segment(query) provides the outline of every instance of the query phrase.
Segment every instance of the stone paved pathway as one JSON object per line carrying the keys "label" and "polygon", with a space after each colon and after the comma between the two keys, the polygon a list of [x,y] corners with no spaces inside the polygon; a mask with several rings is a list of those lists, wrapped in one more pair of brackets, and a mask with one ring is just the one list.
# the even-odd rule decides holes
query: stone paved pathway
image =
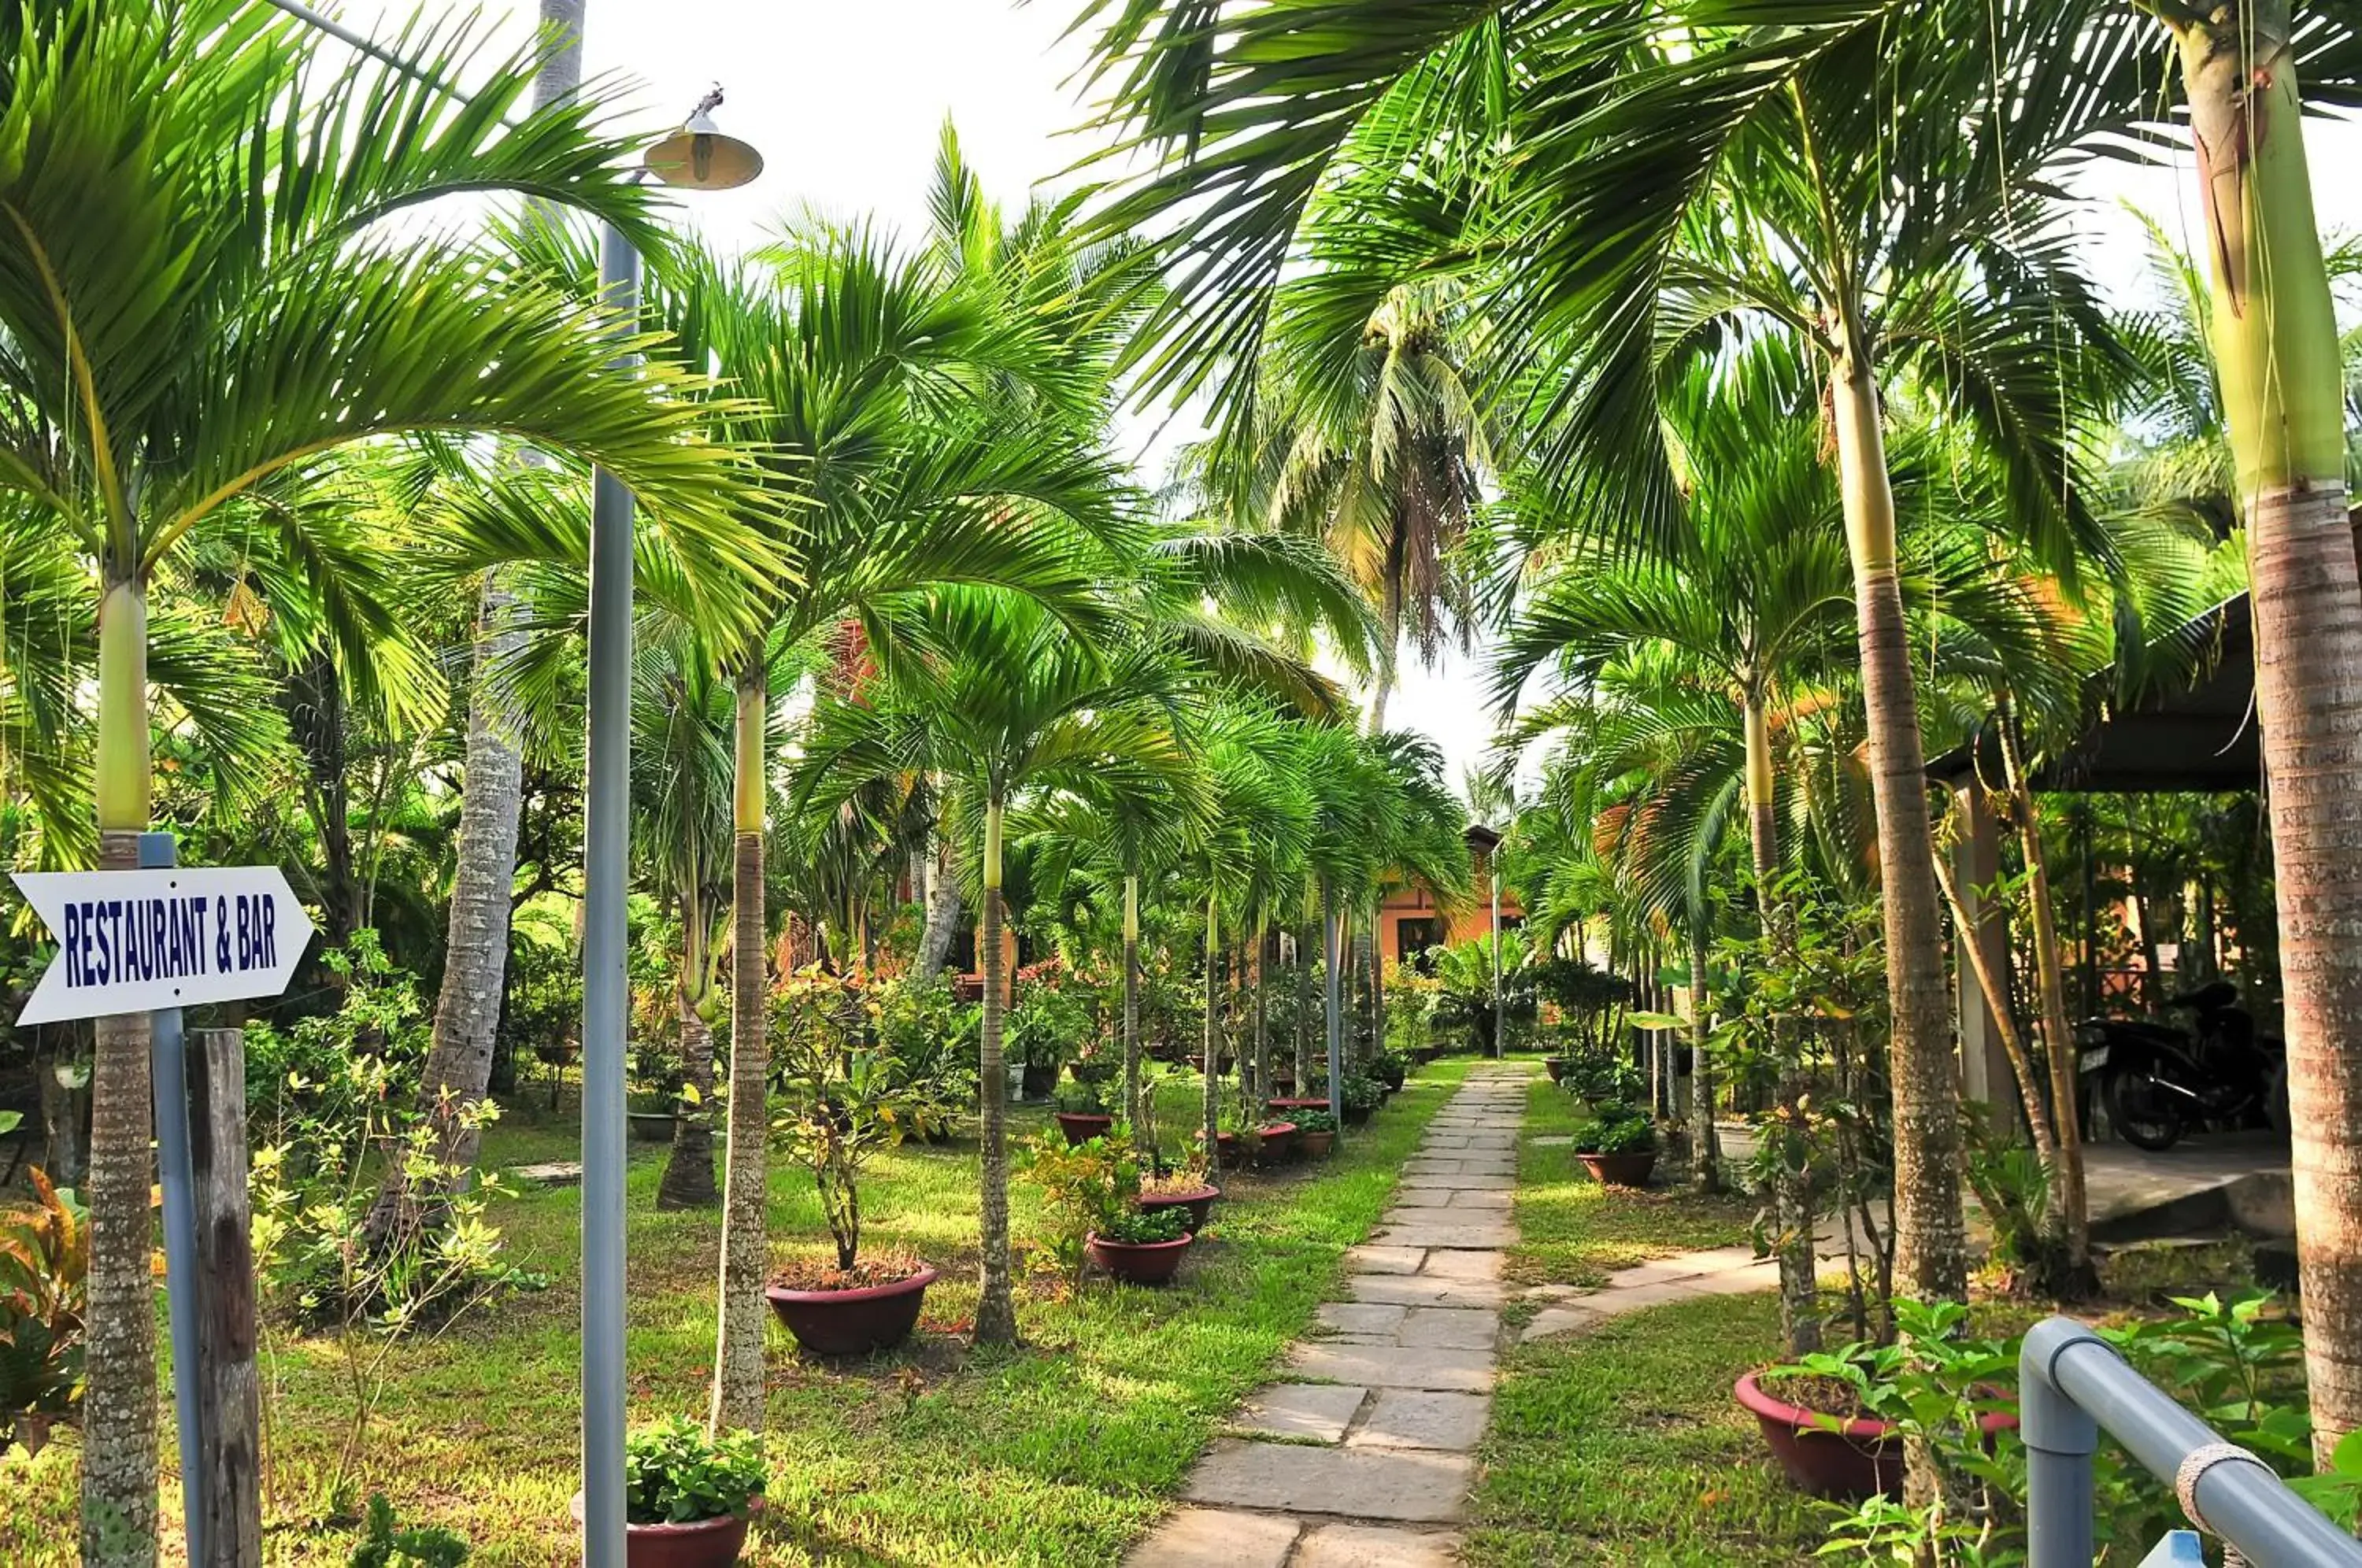
{"label": "stone paved pathway", "polygon": [[1485,1431],[1501,1327],[1503,1252],[1516,1238],[1511,1214],[1518,1130],[1532,1070],[1527,1064],[1479,1064],[1433,1121],[1403,1173],[1395,1203],[1368,1243],[1350,1252],[1346,1298],[1319,1308],[1320,1332],[1290,1350],[1291,1379],[1260,1389],[1200,1460],[1177,1510],[1128,1561],[1135,1568],[1447,1568],[1456,1561],[1459,1522],[1473,1474],[1473,1451]]}

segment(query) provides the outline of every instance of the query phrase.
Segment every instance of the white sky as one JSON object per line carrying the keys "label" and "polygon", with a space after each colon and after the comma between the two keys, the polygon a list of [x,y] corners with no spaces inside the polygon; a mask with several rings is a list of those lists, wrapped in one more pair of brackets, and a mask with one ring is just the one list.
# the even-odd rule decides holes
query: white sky
{"label": "white sky", "polygon": [[[682,215],[725,247],[757,243],[780,215],[807,203],[838,215],[869,212],[907,231],[924,224],[926,180],[944,117],[954,118],[968,158],[996,199],[1018,204],[1036,182],[1053,182],[1094,144],[1068,133],[1087,116],[1071,83],[1085,56],[1079,41],[1060,37],[1079,7],[1074,0],[586,0],[585,76],[621,75],[651,129],[674,122],[715,82],[729,93],[718,123],[766,152],[766,175],[745,190],[687,198]],[[1443,749],[1455,783],[1464,764],[1481,759],[1491,733],[1473,660],[1450,658],[1433,673],[1407,666],[1388,722],[1429,732]],[[2362,126],[2315,127],[2308,138],[2324,228],[2362,230]],[[2108,166],[2092,187],[2146,208],[2186,237],[2197,199],[2189,174]],[[2138,287],[2145,252],[2136,226],[2104,205],[2089,213],[2094,272],[2111,291]],[[361,32],[391,31],[381,19],[431,7],[436,0],[354,0],[333,13]],[[515,45],[528,41],[538,10],[535,0],[483,0],[481,9]]]}

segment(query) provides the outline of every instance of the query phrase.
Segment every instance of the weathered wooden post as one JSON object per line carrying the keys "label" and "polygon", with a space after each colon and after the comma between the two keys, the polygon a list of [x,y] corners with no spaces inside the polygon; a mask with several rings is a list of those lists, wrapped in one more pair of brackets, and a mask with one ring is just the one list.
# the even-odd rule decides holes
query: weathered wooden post
{"label": "weathered wooden post", "polygon": [[188,1064],[192,1083],[192,1140],[200,1275],[204,1282],[197,1364],[175,1372],[198,1379],[203,1453],[182,1460],[201,1466],[200,1490],[204,1520],[205,1568],[252,1568],[261,1562],[259,1400],[255,1268],[251,1242],[246,1093],[242,1032],[232,1028],[197,1031]]}

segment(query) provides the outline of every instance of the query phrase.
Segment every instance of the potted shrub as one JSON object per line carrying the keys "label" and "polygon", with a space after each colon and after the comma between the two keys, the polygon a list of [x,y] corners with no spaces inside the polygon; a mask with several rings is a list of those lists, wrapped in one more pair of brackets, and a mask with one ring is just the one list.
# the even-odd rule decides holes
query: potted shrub
{"label": "potted shrub", "polygon": [[[861,1260],[860,1171],[875,1154],[899,1143],[911,1121],[885,1055],[877,1049],[844,1046],[824,1004],[795,1015],[779,1038],[792,1108],[776,1122],[799,1161],[812,1172],[834,1244],[833,1268],[810,1260],[775,1275],[766,1293],[777,1316],[807,1351],[834,1355],[863,1353],[900,1343],[916,1325],[926,1288],[938,1274],[913,1257]],[[812,992],[835,987],[835,978],[813,971],[789,982]]]}
{"label": "potted shrub", "polygon": [[1264,1165],[1277,1165],[1288,1159],[1295,1151],[1297,1130],[1297,1123],[1291,1120],[1264,1123],[1258,1130],[1257,1164]]}
{"label": "potted shrub", "polygon": [[1199,1172],[1183,1171],[1143,1180],[1136,1205],[1144,1211],[1174,1210],[1184,1214],[1187,1230],[1193,1235],[1208,1222],[1212,1204],[1221,1196],[1220,1189]]}
{"label": "potted shrub", "polygon": [[922,980],[905,975],[880,982],[871,988],[872,1025],[877,1043],[889,1053],[896,1090],[911,1118],[911,1134],[935,1145],[950,1143],[962,1120],[974,1114],[978,1102],[977,1067],[980,1043],[980,1005],[960,1001],[949,977],[941,973]]}
{"label": "potted shrub", "polygon": [[1079,1081],[1059,1091],[1054,1119],[1070,1144],[1077,1145],[1109,1133],[1115,1121],[1109,1108],[1106,1088],[1098,1080]]}
{"label": "potted shrub", "polygon": [[1400,1092],[1407,1081],[1410,1063],[1406,1056],[1391,1048],[1379,1051],[1370,1064],[1370,1074],[1390,1092]]}
{"label": "potted shrub", "polygon": [[[757,1435],[737,1430],[709,1439],[698,1423],[679,1416],[630,1433],[625,1444],[626,1562],[630,1568],[726,1568],[739,1560],[751,1516],[760,1508],[767,1477]],[[577,1493],[571,1509],[578,1521],[582,1518],[583,1497]]]}
{"label": "potted shrub", "polygon": [[1641,1187],[1647,1184],[1657,1156],[1657,1130],[1646,1112],[1628,1103],[1611,1100],[1601,1106],[1592,1121],[1576,1130],[1574,1151],[1595,1180],[1606,1185]]}
{"label": "potted shrub", "polygon": [[1049,1099],[1055,1088],[1062,1067],[1091,1030],[1090,1007],[1079,988],[1062,986],[1039,968],[1020,971],[1006,1024],[1006,1048],[1010,1061],[1021,1068],[1020,1089],[1024,1099],[1037,1101]]}
{"label": "potted shrub", "polygon": [[1181,1213],[1168,1209],[1139,1210],[1112,1217],[1103,1230],[1095,1230],[1086,1237],[1086,1249],[1091,1261],[1120,1280],[1136,1284],[1164,1284],[1173,1278],[1194,1237]]}
{"label": "potted shrub", "polygon": [[1308,1156],[1324,1157],[1331,1153],[1338,1127],[1337,1119],[1328,1111],[1316,1110],[1296,1112],[1293,1119],[1297,1128],[1297,1143],[1300,1152]]}
{"label": "potted shrub", "polygon": [[1043,1189],[1046,1231],[1041,1244],[1061,1269],[1079,1284],[1087,1257],[1087,1241],[1095,1231],[1116,1229],[1120,1219],[1135,1213],[1142,1185],[1141,1171],[1128,1137],[1110,1134],[1071,1143],[1062,1134],[1044,1131],[1022,1147],[1018,1157],[1024,1173]]}
{"label": "potted shrub", "polygon": [[1366,1123],[1384,1098],[1378,1084],[1373,1079],[1357,1075],[1345,1077],[1341,1095],[1343,1122],[1347,1125],[1359,1126]]}

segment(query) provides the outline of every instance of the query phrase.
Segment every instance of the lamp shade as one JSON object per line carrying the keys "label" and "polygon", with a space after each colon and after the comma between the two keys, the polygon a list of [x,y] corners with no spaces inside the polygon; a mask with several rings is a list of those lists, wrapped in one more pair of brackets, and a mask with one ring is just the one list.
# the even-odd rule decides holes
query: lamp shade
{"label": "lamp shade", "polygon": [[644,166],[668,186],[706,190],[724,190],[745,185],[759,176],[765,164],[761,152],[751,144],[720,131],[708,113],[701,109],[679,129],[650,146],[644,156]]}

